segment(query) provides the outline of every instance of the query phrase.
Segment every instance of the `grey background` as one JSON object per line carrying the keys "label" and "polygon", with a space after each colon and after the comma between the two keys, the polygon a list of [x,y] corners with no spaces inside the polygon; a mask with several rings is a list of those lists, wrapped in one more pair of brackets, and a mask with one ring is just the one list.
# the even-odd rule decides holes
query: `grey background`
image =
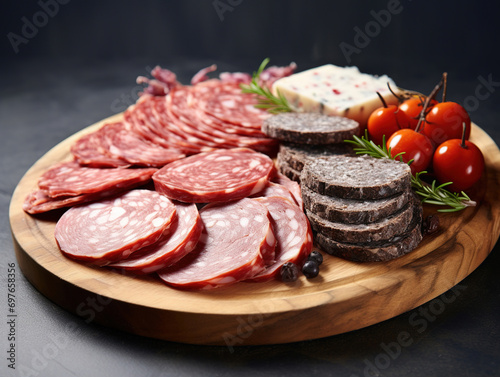
{"label": "grey background", "polygon": [[[273,375],[361,376],[374,374],[373,364],[381,376],[466,376],[500,375],[498,335],[500,330],[498,273],[500,261],[498,244],[482,265],[454,289],[427,304],[385,322],[343,335],[284,345],[230,348],[193,346],[143,338],[102,327],[65,311],[39,294],[23,276],[15,259],[8,222],[8,207],[13,190],[27,169],[57,143],[84,127],[122,110],[134,101],[140,88],[134,79],[158,64],[173,70],[185,84],[199,68],[217,63],[220,71],[254,71],[264,57],[270,57],[272,64],[283,65],[295,61],[301,70],[322,64],[357,65],[364,72],[390,75],[400,86],[428,93],[445,70],[449,72],[449,98],[467,105],[472,119],[498,143],[500,139],[499,118],[498,24],[499,8],[496,2],[366,1],[221,1],[232,9],[219,15],[212,1],[85,1],[71,0],[59,5],[53,16],[42,17],[40,1],[3,1],[0,16],[1,39],[0,62],[0,203],[2,216],[0,220],[0,316],[0,376],[75,376],[248,376]],[[7,272],[9,263],[16,263],[17,326],[16,371],[7,369]],[[42,27],[15,51],[8,37],[10,32],[21,36],[25,20],[32,23],[35,16]],[[409,334],[412,341],[391,359],[385,346],[397,340],[401,334]],[[385,14],[389,4],[396,4],[400,12],[392,14],[386,26],[374,26],[374,14]],[[340,47],[343,42],[360,50],[347,59]],[[372,34],[368,41],[356,40],[357,30]],[[439,313],[421,322],[423,313],[432,309]],[[484,90],[483,78],[490,81],[490,89]]]}

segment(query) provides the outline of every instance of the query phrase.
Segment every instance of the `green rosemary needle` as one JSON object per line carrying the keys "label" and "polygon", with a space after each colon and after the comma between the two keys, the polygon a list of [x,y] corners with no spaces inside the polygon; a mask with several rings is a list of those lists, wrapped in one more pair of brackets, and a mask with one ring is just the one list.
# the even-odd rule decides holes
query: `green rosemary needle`
{"label": "green rosemary needle", "polygon": [[[452,184],[449,182],[438,185],[435,179],[431,184],[424,183],[420,176],[427,171],[423,171],[411,176],[411,186],[415,193],[421,198],[421,202],[441,206],[447,206],[447,208],[437,210],[440,212],[452,212],[459,211],[467,207],[476,205],[465,192],[457,193],[446,190],[445,186]],[[354,151],[358,154],[366,154],[376,158],[386,158],[395,159],[399,158],[402,162],[402,155],[404,152],[400,153],[393,157],[390,152],[390,148],[387,149],[384,136],[382,146],[376,145],[373,141],[369,140],[367,132],[365,130],[365,136],[353,136],[353,140],[344,140],[346,142],[354,145]],[[409,165],[413,161],[409,161]]]}
{"label": "green rosemary needle", "polygon": [[275,96],[268,87],[261,86],[259,82],[260,80],[260,76],[266,66],[269,62],[269,58],[265,58],[261,64],[257,72],[254,72],[250,84],[240,84],[243,93],[258,95],[258,103],[255,107],[267,110],[270,113],[275,114],[285,112],[292,112],[294,111],[289,104],[286,98],[278,91]]}

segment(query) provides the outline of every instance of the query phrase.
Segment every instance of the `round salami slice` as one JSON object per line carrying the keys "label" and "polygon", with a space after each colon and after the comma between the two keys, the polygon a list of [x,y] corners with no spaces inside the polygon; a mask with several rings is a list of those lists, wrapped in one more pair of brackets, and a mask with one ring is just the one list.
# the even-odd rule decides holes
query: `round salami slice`
{"label": "round salami slice", "polygon": [[131,165],[147,167],[162,167],[171,162],[179,159],[185,157],[180,151],[172,148],[167,149],[154,144],[147,140],[142,138],[137,134],[126,130],[124,124],[120,122],[106,124],[102,129],[105,136],[106,146],[105,146],[111,155],[129,162]]}
{"label": "round salami slice", "polygon": [[228,285],[251,277],[261,272],[265,267],[265,256],[274,256],[276,242],[269,217],[267,207],[255,200],[246,198],[235,202],[220,204],[209,204],[199,211],[204,225],[204,229],[197,245],[194,250],[174,265],[158,272],[160,278],[168,284],[177,288],[192,289],[208,289]]}
{"label": "round salami slice", "polygon": [[38,184],[39,188],[46,191],[47,195],[51,197],[72,196],[102,192],[115,188],[130,187],[139,183],[144,183],[150,180],[152,176],[157,170],[156,168],[127,169],[115,168],[103,169],[99,168],[83,167],[74,161],[56,164],[47,170],[39,179]]}
{"label": "round salami slice", "polygon": [[111,155],[105,146],[105,137],[101,129],[98,130],[80,137],[76,142],[72,144],[70,150],[75,159],[79,164],[91,167],[102,168],[111,168],[120,167],[125,168],[131,165],[129,162],[118,156]]}
{"label": "round salami slice", "polygon": [[[267,137],[261,130],[262,120],[270,115],[263,110],[257,109],[253,107],[257,102],[247,94],[242,94],[240,88],[234,85],[212,80],[213,81],[194,86],[191,91],[193,104],[201,116],[211,121],[214,127],[220,128],[226,132],[241,135],[257,137]],[[253,115],[254,112],[259,113],[257,117],[249,122],[249,118],[240,119],[242,111],[246,111],[246,109],[238,108],[233,107],[234,99],[240,97],[248,101],[247,105],[252,104],[251,110]],[[224,99],[229,99],[230,108],[224,105]],[[220,114],[218,118],[214,113]]]}
{"label": "round salami slice", "polygon": [[200,237],[203,228],[203,224],[197,208],[195,204],[191,204],[175,203],[177,220],[170,228],[168,234],[159,241],[154,244],[135,253],[130,257],[112,264],[109,266],[126,270],[148,274],[169,266],[175,263],[194,249]]}
{"label": "round salami slice", "polygon": [[175,215],[176,211],[174,204],[167,198],[154,191],[146,190],[132,190],[120,196],[81,206],[73,207],[63,214],[56,224],[55,231],[55,238],[62,253],[71,258],[85,261],[99,265],[106,265],[113,261],[126,258],[135,251],[155,243],[170,226]]}
{"label": "round salami slice", "polygon": [[258,193],[251,196],[252,198],[267,197],[279,197],[284,198],[288,200],[292,203],[297,204],[292,194],[288,188],[277,183],[272,182],[268,182],[263,190]]}
{"label": "round salami slice", "polygon": [[216,91],[216,95],[206,96],[200,103],[201,109],[205,112],[223,121],[249,128],[261,129],[263,120],[267,119],[270,115],[267,111],[255,107],[258,103],[258,99],[252,95],[242,93],[239,84],[229,83],[221,83]]}
{"label": "round salami slice", "polygon": [[359,129],[359,124],[355,121],[344,117],[336,116],[332,116],[316,113],[295,113],[283,113],[272,116],[266,119],[262,124],[262,131],[269,136],[278,139],[282,141],[303,144],[313,144],[315,145],[340,143],[358,133]]}
{"label": "round salami slice", "polygon": [[248,280],[255,281],[266,281],[277,277],[283,264],[287,262],[294,263],[301,267],[312,249],[313,245],[313,234],[307,218],[302,210],[290,201],[280,197],[267,197],[254,199],[265,205],[269,211],[272,218],[272,224],[277,242],[276,249],[275,262],[260,273]]}
{"label": "round salami slice", "polygon": [[236,148],[234,149],[223,149],[191,156],[168,164],[153,175],[154,184],[157,191],[172,199],[184,202],[195,203],[224,202],[243,198],[263,190],[274,170],[273,162],[267,155],[245,148]]}
{"label": "round salami slice", "polygon": [[276,172],[272,179],[272,181],[288,189],[292,195],[297,205],[303,210],[304,206],[302,195],[302,191],[301,187],[298,182],[294,181],[286,176],[280,173],[281,172]]}

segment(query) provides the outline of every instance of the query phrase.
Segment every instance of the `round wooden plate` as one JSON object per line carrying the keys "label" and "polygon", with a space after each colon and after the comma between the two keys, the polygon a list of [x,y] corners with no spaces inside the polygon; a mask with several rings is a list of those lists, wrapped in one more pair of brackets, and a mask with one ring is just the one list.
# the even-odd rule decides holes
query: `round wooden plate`
{"label": "round wooden plate", "polygon": [[[232,286],[213,290],[188,292],[170,288],[153,276],[135,276],[104,268],[90,267],[64,257],[59,251],[54,238],[54,226],[61,212],[31,216],[22,211],[22,204],[27,194],[36,187],[38,177],[53,163],[71,158],[69,151],[70,146],[78,137],[97,128],[106,122],[118,119],[119,114],[87,128],[58,144],[31,167],[19,183],[12,197],[9,214],[16,254],[21,270],[30,282],[44,295],[67,310],[80,316],[87,322],[94,322],[144,336],[195,344],[225,345],[231,347],[239,345],[274,344],[320,338],[358,329],[383,321],[419,306],[450,289],[472,272],[488,256],[500,234],[500,202],[498,196],[500,185],[500,151],[491,138],[478,126],[473,125],[471,140],[479,146],[485,155],[486,171],[479,185],[469,194],[478,204],[458,213],[440,214],[441,227],[438,233],[424,238],[419,247],[409,254],[393,261],[381,263],[354,263],[326,255],[318,278],[308,280],[303,277],[293,283],[272,282],[260,283],[238,283]],[[425,213],[435,212],[434,208],[425,207]]]}

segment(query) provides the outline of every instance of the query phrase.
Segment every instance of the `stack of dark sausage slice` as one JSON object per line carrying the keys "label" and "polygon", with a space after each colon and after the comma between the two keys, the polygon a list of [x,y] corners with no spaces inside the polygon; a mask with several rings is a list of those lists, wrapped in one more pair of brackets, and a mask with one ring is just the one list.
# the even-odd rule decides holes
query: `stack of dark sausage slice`
{"label": "stack of dark sausage slice", "polygon": [[342,141],[350,138],[357,133],[357,128],[343,118],[306,113],[280,114],[264,121],[263,128],[268,135],[280,139],[281,143],[277,159],[279,172],[300,183],[306,213],[315,232],[315,240],[319,247],[331,254],[348,260],[365,262],[390,260],[407,253],[415,248],[421,240],[422,207],[411,191],[411,172],[408,164],[388,159],[378,159],[367,156],[356,156],[350,146]]}

